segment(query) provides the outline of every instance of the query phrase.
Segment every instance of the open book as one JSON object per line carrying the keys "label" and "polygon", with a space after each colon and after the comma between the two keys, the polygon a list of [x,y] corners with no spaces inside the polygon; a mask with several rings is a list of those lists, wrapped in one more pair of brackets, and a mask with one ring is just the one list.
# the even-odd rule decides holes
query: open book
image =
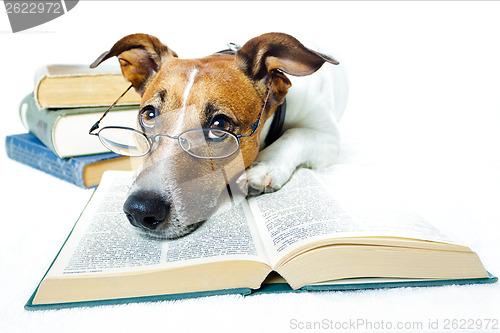
{"label": "open book", "polygon": [[388,287],[407,285],[435,285],[457,283],[492,283],[497,279],[488,274],[477,255],[466,246],[455,244],[417,215],[403,211],[389,211],[375,207],[355,207],[352,200],[343,201],[341,196],[330,193],[312,170],[300,169],[281,190],[237,202],[229,208],[222,209],[192,234],[176,240],[158,240],[139,235],[128,222],[122,211],[122,205],[132,180],[130,172],[107,171],[100,184],[53,263],[26,306],[29,309],[127,302],[132,301],[180,298],[229,293],[249,294],[262,290],[267,292],[275,290],[337,290]]}

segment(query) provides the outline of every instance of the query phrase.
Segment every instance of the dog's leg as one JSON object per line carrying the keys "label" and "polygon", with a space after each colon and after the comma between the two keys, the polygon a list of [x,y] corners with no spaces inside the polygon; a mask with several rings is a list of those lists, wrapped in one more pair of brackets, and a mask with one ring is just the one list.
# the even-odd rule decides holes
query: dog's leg
{"label": "dog's leg", "polygon": [[247,169],[246,173],[237,181],[242,186],[248,185],[248,194],[253,195],[279,190],[290,178],[297,167],[319,168],[331,165],[337,157],[339,150],[339,137],[338,132],[334,129],[330,128],[328,132],[322,130],[307,128],[290,128],[275,143],[261,151],[255,162]]}
{"label": "dog's leg", "polygon": [[287,110],[284,127],[284,134],[271,145],[260,152],[256,160],[239,180],[240,186],[248,185],[248,193],[252,195],[279,190],[290,178],[297,167],[320,168],[332,165],[337,158],[340,148],[340,138],[338,123],[345,108],[347,100],[347,79],[343,69],[338,67],[334,70],[328,68],[313,75],[293,80],[293,88],[287,96]]}

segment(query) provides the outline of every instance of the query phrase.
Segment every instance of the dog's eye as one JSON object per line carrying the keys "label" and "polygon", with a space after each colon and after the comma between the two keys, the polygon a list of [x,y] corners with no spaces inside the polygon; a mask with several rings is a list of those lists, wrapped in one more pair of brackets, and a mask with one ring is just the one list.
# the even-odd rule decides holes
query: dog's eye
{"label": "dog's eye", "polygon": [[231,122],[224,116],[217,116],[213,118],[211,122],[210,128],[226,130],[230,130],[231,128]]}
{"label": "dog's eye", "polygon": [[155,124],[157,119],[156,119],[158,115],[158,111],[155,107],[151,106],[145,106],[141,111],[139,115],[139,120],[142,126],[149,128],[153,128]]}
{"label": "dog's eye", "polygon": [[210,125],[210,128],[215,130],[213,130],[208,132],[208,138],[213,139],[222,139],[226,137],[227,133],[223,131],[218,131],[216,130],[221,130],[230,131],[232,126],[231,121],[225,116],[218,115],[213,118]]}

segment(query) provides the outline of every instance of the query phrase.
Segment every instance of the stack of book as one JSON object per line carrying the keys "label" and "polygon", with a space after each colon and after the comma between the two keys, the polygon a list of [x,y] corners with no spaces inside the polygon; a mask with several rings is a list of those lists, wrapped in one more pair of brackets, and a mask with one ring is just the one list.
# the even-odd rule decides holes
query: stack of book
{"label": "stack of book", "polygon": [[[47,65],[35,73],[35,87],[33,92],[29,94],[21,101],[19,113],[22,123],[29,133],[6,136],[6,152],[10,158],[85,188],[97,186],[105,170],[131,170],[130,158],[120,156],[110,152],[102,145],[96,136],[89,135],[89,130],[111,104],[128,88],[129,84],[125,81],[117,67],[105,67],[92,70],[83,65]],[[122,126],[135,127],[140,96],[134,90],[129,90],[103,121],[100,126]]]}

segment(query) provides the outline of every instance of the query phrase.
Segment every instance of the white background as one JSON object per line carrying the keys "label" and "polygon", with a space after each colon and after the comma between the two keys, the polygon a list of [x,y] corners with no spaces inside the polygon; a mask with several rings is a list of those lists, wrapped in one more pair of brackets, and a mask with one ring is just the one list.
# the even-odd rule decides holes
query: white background
{"label": "white background", "polygon": [[[500,2],[376,2],[199,2],[80,1],[74,9],[57,19],[24,32],[13,34],[3,9],[0,14],[0,86],[2,117],[0,124],[1,137],[24,132],[18,116],[19,102],[33,87],[33,74],[38,67],[51,63],[90,63],[117,40],[130,33],[143,32],[157,36],[182,57],[203,56],[223,48],[228,41],[243,42],[263,32],[281,31],[323,43],[345,62],[349,73],[350,93],[348,107],[341,124],[344,146],[339,163],[367,166],[377,174],[381,193],[398,187],[396,195],[410,203],[446,233],[466,243],[479,254],[488,270],[500,275],[499,211],[500,192]],[[462,319],[500,319],[499,285],[386,290],[308,294],[267,295],[247,298],[228,296],[178,301],[41,312],[24,312],[23,306],[56,254],[91,193],[7,159],[3,145],[0,149],[2,184],[0,247],[0,326],[4,332],[162,331],[297,331],[291,323],[327,320],[342,321],[365,319],[375,322],[418,321],[427,329],[429,320]]]}

